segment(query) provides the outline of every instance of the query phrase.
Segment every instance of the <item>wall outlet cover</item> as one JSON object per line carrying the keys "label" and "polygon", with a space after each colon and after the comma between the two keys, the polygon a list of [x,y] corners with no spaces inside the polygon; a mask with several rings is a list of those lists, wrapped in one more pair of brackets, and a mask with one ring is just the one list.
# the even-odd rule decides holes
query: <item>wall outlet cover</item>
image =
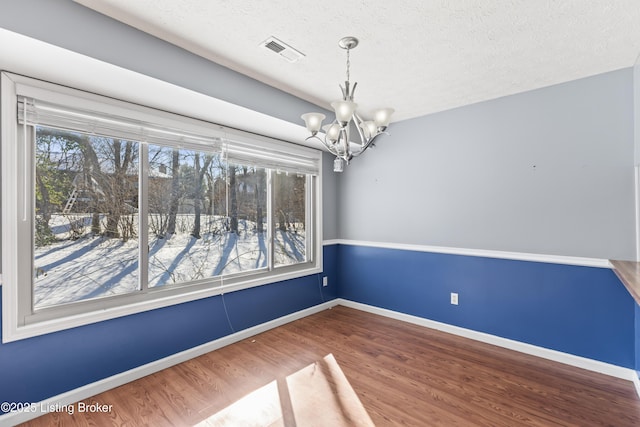
{"label": "wall outlet cover", "polygon": [[458,305],[458,293],[451,293],[450,300],[451,304],[454,305]]}

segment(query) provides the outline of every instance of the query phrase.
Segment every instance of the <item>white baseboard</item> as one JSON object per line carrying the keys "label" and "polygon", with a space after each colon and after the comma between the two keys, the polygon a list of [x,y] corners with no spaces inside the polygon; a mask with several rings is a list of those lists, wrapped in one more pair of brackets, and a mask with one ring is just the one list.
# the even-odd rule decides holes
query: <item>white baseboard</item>
{"label": "white baseboard", "polygon": [[338,300],[333,300],[293,313],[198,346],[121,373],[55,396],[34,404],[35,412],[18,412],[8,413],[0,416],[0,427],[11,426],[28,421],[43,415],[42,408],[60,407],[77,402],[167,368],[258,334],[274,328],[336,306]]}
{"label": "white baseboard", "polygon": [[335,299],[235,333],[130,370],[55,396],[35,404],[36,411],[8,413],[0,416],[0,427],[11,426],[28,421],[44,414],[40,408],[60,407],[71,404],[191,359],[274,328],[330,308],[340,305],[383,316],[498,346],[614,377],[632,381],[640,398],[640,380],[635,370],[536,346],[476,331],[406,314],[343,299]]}
{"label": "white baseboard", "polygon": [[634,382],[640,398],[640,381],[635,370],[558,351],[488,334],[427,319],[377,307],[343,299],[337,299],[338,304],[344,306],[426,327],[505,348],[591,371],[600,373]]}
{"label": "white baseboard", "polygon": [[637,394],[640,398],[640,379],[638,376],[637,371],[633,376],[632,383],[633,381],[636,391]]}

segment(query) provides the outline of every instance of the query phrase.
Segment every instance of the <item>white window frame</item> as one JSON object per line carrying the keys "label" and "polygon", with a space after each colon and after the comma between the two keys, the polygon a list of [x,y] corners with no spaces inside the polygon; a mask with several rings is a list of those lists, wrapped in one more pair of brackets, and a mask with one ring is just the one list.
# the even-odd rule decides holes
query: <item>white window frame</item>
{"label": "white window frame", "polygon": [[[322,207],[321,202],[322,180],[322,155],[318,150],[174,114],[21,76],[2,72],[0,100],[2,155],[2,265],[3,319],[2,342],[8,342],[203,298],[322,272]],[[23,238],[33,233],[33,207],[34,153],[20,147],[33,147],[19,142],[27,137],[18,123],[17,97],[26,93],[41,93],[55,92],[59,102],[78,102],[116,112],[143,122],[174,126],[218,136],[225,139],[242,141],[241,147],[271,148],[318,162],[316,175],[307,174],[307,227],[308,251],[307,262],[273,268],[271,255],[267,270],[250,271],[177,286],[149,289],[143,292],[79,302],[40,310],[34,314],[31,303],[33,246],[31,238]],[[268,226],[268,240],[273,240],[273,223]],[[141,201],[141,219],[146,215]],[[26,198],[23,189],[30,189]],[[271,187],[270,172],[267,186]],[[268,200],[269,219],[271,206]]]}

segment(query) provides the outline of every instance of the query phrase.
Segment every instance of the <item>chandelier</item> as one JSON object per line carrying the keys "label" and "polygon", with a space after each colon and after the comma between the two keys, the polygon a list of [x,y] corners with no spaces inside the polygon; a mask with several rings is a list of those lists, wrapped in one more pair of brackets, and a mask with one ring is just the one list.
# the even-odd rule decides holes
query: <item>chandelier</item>
{"label": "chandelier", "polygon": [[[344,37],[338,43],[339,47],[346,50],[346,79],[344,87],[340,86],[343,95],[342,100],[332,101],[331,106],[335,112],[335,118],[332,123],[323,127],[322,123],[326,116],[321,113],[307,113],[300,116],[305,122],[307,130],[312,134],[307,139],[316,138],[336,157],[334,161],[334,172],[343,172],[344,163],[349,164],[352,159],[358,156],[373,145],[374,140],[385,131],[388,126],[393,109],[389,108],[378,109],[373,112],[373,120],[363,120],[356,110],[358,105],[354,102],[354,94],[357,82],[350,86],[350,50],[356,47],[360,41],[354,37]],[[356,129],[360,142],[351,142],[350,138],[352,129]],[[326,132],[323,138],[319,137],[318,133],[321,128]]]}

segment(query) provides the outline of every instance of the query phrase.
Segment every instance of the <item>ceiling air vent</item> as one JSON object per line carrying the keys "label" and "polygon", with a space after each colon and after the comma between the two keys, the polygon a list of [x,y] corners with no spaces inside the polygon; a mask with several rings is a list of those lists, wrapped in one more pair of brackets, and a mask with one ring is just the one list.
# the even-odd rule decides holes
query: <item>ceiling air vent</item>
{"label": "ceiling air vent", "polygon": [[275,37],[271,37],[261,43],[261,46],[274,52],[288,61],[292,63],[297,61],[305,55]]}

